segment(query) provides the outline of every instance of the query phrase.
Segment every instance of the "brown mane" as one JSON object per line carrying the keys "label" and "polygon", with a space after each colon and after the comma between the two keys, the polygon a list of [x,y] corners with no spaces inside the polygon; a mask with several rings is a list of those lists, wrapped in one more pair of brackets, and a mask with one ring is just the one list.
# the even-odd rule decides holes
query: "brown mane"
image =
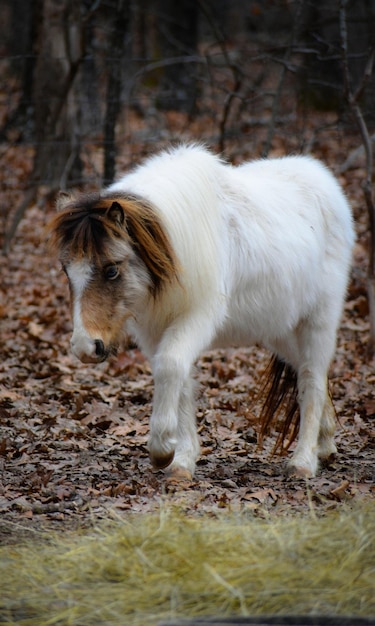
{"label": "brown mane", "polygon": [[148,269],[152,281],[154,293],[158,292],[163,282],[168,282],[178,277],[175,255],[168,237],[154,208],[146,201],[138,197],[115,194],[103,197],[98,193],[94,194],[85,194],[64,202],[63,207],[52,220],[49,227],[51,249],[58,250],[60,257],[67,255],[86,257],[91,261],[98,262],[104,253],[109,241],[114,238],[126,238]]}

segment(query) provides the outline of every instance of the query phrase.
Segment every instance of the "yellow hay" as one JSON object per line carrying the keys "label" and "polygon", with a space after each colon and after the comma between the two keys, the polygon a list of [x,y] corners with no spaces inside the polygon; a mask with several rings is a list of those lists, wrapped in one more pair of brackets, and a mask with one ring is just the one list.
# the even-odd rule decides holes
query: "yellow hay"
{"label": "yellow hay", "polygon": [[55,537],[24,546],[6,546],[0,549],[0,623],[27,626],[67,625],[82,626],[149,626],[178,617],[279,614],[375,615],[375,506],[371,504],[352,511],[330,513],[324,518],[298,517],[262,520],[243,514],[236,515],[227,513],[218,518],[210,517],[190,518],[163,506],[158,515],[133,516],[105,524],[86,534],[74,533],[64,537]]}

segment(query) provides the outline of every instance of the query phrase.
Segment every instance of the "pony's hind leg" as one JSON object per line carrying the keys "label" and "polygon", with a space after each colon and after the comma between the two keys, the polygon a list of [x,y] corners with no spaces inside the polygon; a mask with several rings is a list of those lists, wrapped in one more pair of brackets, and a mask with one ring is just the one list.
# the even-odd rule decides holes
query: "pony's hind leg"
{"label": "pony's hind leg", "polygon": [[298,400],[300,408],[300,424],[298,442],[289,464],[292,471],[300,476],[311,477],[317,473],[319,458],[329,456],[334,451],[333,434],[334,425],[333,416],[334,410],[328,392],[327,374],[330,360],[334,349],[335,333],[332,328],[319,326],[315,326],[311,323],[307,323],[299,329],[299,358],[300,364],[297,370],[298,386]]}
{"label": "pony's hind leg", "polygon": [[298,441],[296,448],[289,463],[289,471],[301,477],[310,477],[315,476],[318,466],[318,443],[321,419],[324,405],[324,394],[319,383],[311,372],[305,371],[299,373],[298,382],[300,413],[300,423]]}
{"label": "pony's hind leg", "polygon": [[318,442],[318,456],[321,461],[326,461],[335,456],[337,449],[334,441],[334,437],[336,416],[335,410],[327,387],[325,404],[324,407],[320,426]]}

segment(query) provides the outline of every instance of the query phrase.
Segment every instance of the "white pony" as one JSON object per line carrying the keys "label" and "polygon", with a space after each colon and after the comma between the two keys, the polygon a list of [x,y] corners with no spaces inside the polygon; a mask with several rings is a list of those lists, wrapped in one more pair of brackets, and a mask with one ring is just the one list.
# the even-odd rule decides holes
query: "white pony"
{"label": "white pony", "polygon": [[294,380],[300,413],[298,442],[288,464],[297,475],[314,476],[320,459],[325,460],[337,451],[334,442],[334,411],[327,387],[327,373],[333,354],[349,276],[354,233],[350,207],[339,185],[327,168],[313,158],[302,156],[256,161],[233,167],[199,145],[184,145],[155,155],[100,193],[65,200],[51,227],[53,245],[57,248],[70,283],[74,329],[71,341],[72,352],[84,362],[101,362],[114,350],[124,331],[133,337],[150,360],[155,386],[150,428],[149,451],[155,468],[169,467],[173,475],[192,476],[199,453],[192,376],[193,365],[202,352],[211,348],[261,343],[276,356],[270,373],[272,390],[268,400],[265,422],[267,426],[289,382]]}

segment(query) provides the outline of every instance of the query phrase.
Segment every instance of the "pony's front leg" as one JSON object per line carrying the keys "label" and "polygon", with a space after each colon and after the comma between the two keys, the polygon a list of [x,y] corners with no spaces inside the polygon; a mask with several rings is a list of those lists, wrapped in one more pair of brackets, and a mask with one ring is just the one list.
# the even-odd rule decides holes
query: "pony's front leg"
{"label": "pony's front leg", "polygon": [[163,469],[169,466],[172,462],[174,458],[177,443],[178,433],[178,419],[180,396],[188,373],[183,371],[183,367],[175,359],[165,356],[158,356],[153,365],[154,385],[153,411],[150,420],[150,435],[148,447],[151,461],[153,466],[157,469]]}
{"label": "pony's front leg", "polygon": [[155,381],[154,406],[150,422],[150,428],[149,451],[152,464],[157,469],[163,469],[169,466],[168,470],[172,477],[190,479],[194,473],[196,460],[199,453],[199,445],[196,427],[193,382],[189,374],[185,379],[183,368],[179,369],[177,364],[172,369],[169,367],[156,374]]}
{"label": "pony's front leg", "polygon": [[181,392],[179,406],[177,434],[177,441],[174,459],[168,469],[168,472],[172,478],[183,479],[191,479],[194,473],[196,461],[198,457],[200,449],[199,441],[197,432],[195,412],[194,382],[191,375],[186,382]]}
{"label": "pony's front leg", "polygon": [[198,438],[196,432],[194,404],[193,382],[191,378],[191,373],[194,362],[199,355],[210,343],[213,333],[212,316],[205,314],[187,318],[177,326],[167,330],[152,361],[152,366],[155,386],[153,410],[150,421],[150,430],[149,449],[151,461],[155,468],[162,469],[172,464],[171,471],[177,473],[178,468],[185,470],[193,475],[195,467],[195,462],[199,452]]}

